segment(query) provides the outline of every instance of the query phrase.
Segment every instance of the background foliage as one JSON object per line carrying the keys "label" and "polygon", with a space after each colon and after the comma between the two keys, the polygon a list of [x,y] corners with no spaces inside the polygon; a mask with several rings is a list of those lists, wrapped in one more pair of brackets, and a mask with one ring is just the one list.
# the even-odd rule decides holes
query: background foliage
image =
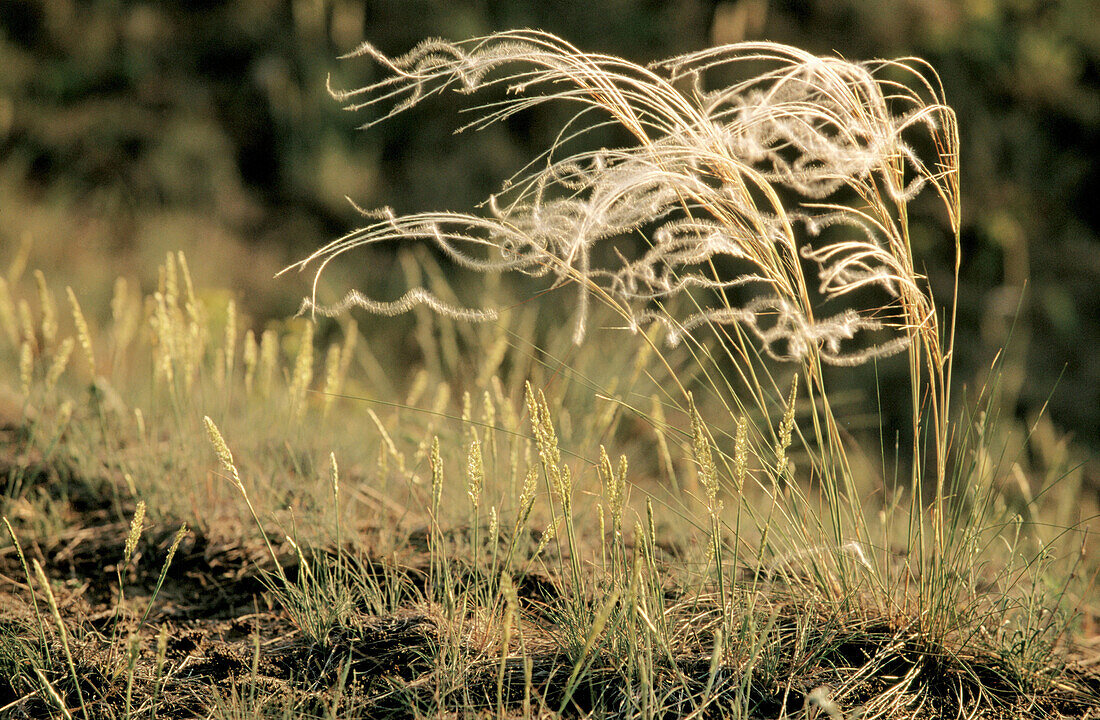
{"label": "background foliage", "polygon": [[[469,209],[554,137],[561,119],[547,112],[526,115],[478,134],[453,135],[461,98],[443,98],[361,134],[354,128],[369,117],[348,115],[326,93],[328,74],[339,87],[370,81],[375,70],[365,62],[339,63],[337,57],[367,38],[388,53],[401,53],[426,36],[462,38],[514,27],[536,27],[559,34],[582,48],[647,61],[721,42],[763,38],[856,59],[919,55],[937,68],[961,123],[964,215],[959,380],[971,386],[1006,341],[1006,395],[1020,418],[1031,418],[1050,396],[1050,417],[1085,443],[1100,446],[1100,354],[1089,350],[1100,346],[1100,211],[1096,199],[1100,149],[1100,6],[1092,0],[735,0],[473,0],[447,3],[422,0],[189,0],[138,3],[118,0],[0,1],[0,243],[7,255],[26,238],[34,239],[37,261],[82,277],[88,288],[105,287],[120,270],[148,278],[167,249],[193,248],[197,274],[230,282],[253,317],[279,317],[294,311],[304,284],[269,280],[280,266],[353,227],[359,221],[344,195],[367,207],[391,204],[396,210]],[[939,218],[916,219],[914,245],[935,285],[949,279],[951,253]],[[373,257],[371,273],[399,272],[392,257]],[[348,261],[341,272],[367,274]]]}

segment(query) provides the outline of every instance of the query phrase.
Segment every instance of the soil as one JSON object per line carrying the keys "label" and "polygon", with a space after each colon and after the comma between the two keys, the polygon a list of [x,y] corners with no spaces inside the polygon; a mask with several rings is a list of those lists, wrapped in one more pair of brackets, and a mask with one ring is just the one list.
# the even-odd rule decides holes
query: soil
{"label": "soil", "polygon": [[[317,638],[298,625],[271,588],[277,568],[259,538],[222,537],[210,530],[190,530],[182,540],[157,593],[157,584],[180,522],[162,518],[148,522],[120,581],[118,568],[133,506],[123,487],[108,478],[80,478],[71,468],[37,459],[25,450],[17,430],[0,430],[0,483],[14,489],[0,503],[14,526],[29,564],[36,559],[47,573],[66,630],[63,642],[39,588],[32,603],[27,574],[15,548],[3,541],[0,560],[0,718],[56,717],[59,701],[74,718],[123,717],[128,706],[138,716],[168,718],[231,716],[245,708],[250,716],[281,715],[402,718],[436,714],[439,708],[460,708],[463,715],[497,711],[498,697],[505,715],[553,712],[564,702],[567,715],[616,714],[637,704],[639,689],[627,680],[616,658],[596,657],[582,684],[567,692],[575,656],[555,637],[552,611],[569,589],[553,578],[535,572],[515,578],[523,621],[541,640],[526,647],[527,666],[515,646],[502,659],[499,644],[468,628],[458,642],[466,668],[447,667],[445,648],[457,646],[438,604],[426,600],[429,570],[424,537],[409,532],[406,555],[398,561],[343,552],[366,578],[397,578],[407,600],[388,614],[352,607],[350,621]],[[917,684],[928,689],[921,716],[954,715],[960,698],[991,707],[986,717],[1051,716],[1097,718],[1093,700],[1100,697],[1100,678],[1083,669],[1062,668],[1062,692],[1024,695],[995,658],[961,658],[942,647],[932,647],[888,621],[847,631],[841,623],[823,621],[808,638],[826,646],[829,663],[813,668],[796,668],[793,660],[756,670],[751,682],[727,666],[712,670],[707,652],[686,653],[656,673],[661,685],[652,689],[670,718],[690,714],[708,685],[716,700],[703,715],[716,718],[738,710],[731,704],[739,694],[755,718],[802,712],[809,692],[838,674],[875,666],[863,690],[868,700],[908,673],[918,673]],[[28,498],[48,494],[58,527],[47,536],[33,533]],[[791,601],[776,606],[775,633],[792,638],[806,622]],[[296,583],[301,567],[291,547],[275,546],[288,581]],[[459,690],[452,686],[456,671],[464,679]],[[72,670],[65,659],[66,643],[72,654]],[[444,689],[444,672],[453,680]]]}

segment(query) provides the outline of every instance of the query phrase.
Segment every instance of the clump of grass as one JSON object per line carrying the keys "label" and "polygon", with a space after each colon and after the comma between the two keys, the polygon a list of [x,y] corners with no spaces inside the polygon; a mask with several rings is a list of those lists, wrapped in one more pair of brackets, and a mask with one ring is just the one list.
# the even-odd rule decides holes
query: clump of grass
{"label": "clump of grass", "polygon": [[[377,110],[366,128],[445,90],[471,94],[497,87],[508,94],[461,129],[477,129],[549,101],[580,107],[554,144],[484,202],[485,214],[434,211],[399,216],[389,209],[362,212],[372,221],[284,270],[315,268],[314,289],[301,311],[332,317],[356,306],[385,316],[426,308],[459,321],[497,321],[494,307],[462,307],[433,288],[417,285],[390,301],[354,289],[334,305],[318,303],[317,286],[327,265],[351,250],[393,240],[427,242],[460,267],[490,273],[512,271],[575,288],[572,343],[586,344],[594,300],[611,308],[634,334],[653,323],[663,328],[669,347],[686,344],[699,364],[710,363],[712,343],[699,336],[707,328],[746,389],[744,398],[734,393],[734,382],[705,368],[708,393],[728,407],[736,432],[711,433],[665,354],[660,356],[690,418],[691,442],[709,518],[709,557],[716,569],[721,634],[740,624],[727,600],[722,484],[737,488],[733,561],[741,560],[744,512],[754,528],[757,572],[749,594],[778,577],[851,608],[870,596],[875,607],[913,612],[922,633],[941,643],[960,627],[959,606],[971,607],[976,559],[1001,529],[960,519],[960,493],[975,480],[955,459],[974,450],[953,433],[950,421],[955,301],[942,314],[911,250],[909,207],[924,195],[939,203],[959,262],[960,203],[957,123],[933,69],[916,58],[857,63],[770,43],[749,43],[709,49],[641,66],[614,57],[583,52],[551,34],[524,29],[458,42],[427,40],[403,56],[389,57],[367,42],[347,57],[373,59],[386,74],[365,87],[330,92],[350,110]],[[909,559],[899,564],[889,556],[889,539],[875,547],[876,524],[869,520],[825,380],[824,365],[856,366],[904,352],[908,355],[913,435],[908,443],[909,504],[882,515],[886,532],[901,525]],[[545,397],[528,390],[527,405],[555,518],[560,517],[574,587],[584,594],[573,508],[576,479],[562,459]],[[573,634],[587,655],[595,638],[588,631],[609,621],[616,603],[594,606],[582,598],[571,609],[572,617],[598,620]],[[632,142],[612,149],[574,151],[587,133],[610,125],[622,129]],[[645,526],[636,525],[634,547],[652,572],[656,535],[650,503]],[[605,498],[611,503],[613,559],[621,520],[616,514],[618,479],[601,459]],[[777,389],[775,363],[797,364],[786,399]],[[805,453],[818,495],[810,496],[791,460]],[[807,698],[807,708],[834,715],[833,696],[823,690]],[[764,493],[763,508],[742,501],[747,484]],[[710,435],[733,439],[732,456],[721,451]],[[746,414],[763,420],[751,439]],[[708,86],[714,76],[735,79],[727,85]],[[748,471],[750,453],[763,467]],[[713,646],[733,643],[733,632]],[[768,420],[778,406],[779,423]]]}
{"label": "clump of grass", "polygon": [[[441,89],[512,86],[518,94],[485,110],[487,122],[550,99],[583,105],[559,143],[489,202],[487,217],[438,213],[402,218],[387,213],[312,258],[321,268],[344,251],[382,239],[425,239],[472,268],[523,272],[576,286],[576,312],[563,333],[535,331],[528,307],[497,314],[496,324],[472,326],[431,315],[424,305],[463,319],[489,319],[492,309],[461,310],[428,254],[399,256],[414,289],[394,303],[349,296],[381,312],[413,307],[424,368],[392,382],[350,322],[335,343],[325,322],[296,319],[255,328],[229,292],[194,286],[184,255],[169,254],[145,303],[116,281],[108,326],[99,328],[70,292],[72,317],[59,321],[44,275],[36,274],[29,303],[16,283],[0,285],[0,347],[28,409],[7,493],[43,571],[59,558],[47,549],[73,507],[50,515],[49,479],[28,469],[31,454],[111,477],[95,522],[113,518],[110,560],[123,556],[104,618],[132,599],[144,521],[189,520],[197,539],[230,529],[241,548],[217,583],[220,592],[241,580],[228,639],[223,620],[191,616],[208,634],[194,649],[166,622],[152,641],[153,604],[164,586],[188,580],[172,570],[185,528],[174,535],[142,616],[108,634],[70,632],[75,618],[38,611],[38,583],[12,527],[4,574],[24,574],[36,625],[12,623],[20,643],[44,652],[16,652],[19,703],[74,717],[106,707],[133,717],[180,714],[385,717],[462,715],[685,717],[829,716],[906,717],[1029,708],[1068,714],[1095,704],[1095,683],[1061,654],[1079,586],[1056,574],[1092,566],[1058,557],[1069,541],[1039,527],[1050,518],[1012,460],[999,459],[986,418],[960,426],[952,445],[944,444],[951,341],[908,254],[907,206],[923,192],[942,201],[958,232],[954,123],[931,74],[918,61],[856,64],[767,44],[719,48],[643,67],[577,50],[546,34],[523,31],[457,44],[431,42],[396,60],[363,47],[393,74],[346,99],[392,103],[395,113]],[[917,428],[912,482],[893,490],[856,467],[826,391],[823,366],[875,359],[908,351]],[[630,133],[634,146],[566,156],[579,134],[609,118]],[[601,345],[596,303],[617,311],[638,342]],[[743,67],[753,77],[708,91],[706,77]],[[210,572],[210,547],[187,553],[188,576]],[[98,648],[113,659],[102,687],[88,679]],[[641,245],[618,236],[636,229]]]}
{"label": "clump of grass", "polygon": [[[465,128],[479,128],[545,102],[579,105],[555,144],[487,201],[488,214],[429,212],[398,216],[388,209],[364,213],[375,221],[325,246],[288,269],[317,266],[313,293],[301,310],[330,316],[357,306],[388,316],[423,305],[456,319],[482,321],[498,317],[494,308],[460,308],[424,287],[412,287],[396,301],[371,298],[356,290],[334,305],[318,304],[316,286],[327,264],[350,250],[390,240],[430,242],[459,266],[486,272],[513,271],[576,287],[573,339],[579,345],[586,336],[593,298],[611,306],[635,333],[652,320],[664,326],[672,346],[705,326],[716,332],[730,357],[750,357],[744,339],[756,339],[757,351],[774,360],[799,362],[813,394],[813,427],[830,480],[844,481],[847,459],[822,376],[822,364],[852,366],[908,350],[912,389],[912,474],[914,487],[932,473],[935,495],[917,502],[933,504],[931,554],[943,554],[954,304],[945,330],[909,244],[909,204],[924,192],[940,199],[957,249],[960,223],[957,124],[932,68],[917,59],[855,63],[772,43],[747,43],[702,50],[642,67],[618,58],[585,52],[548,33],[521,30],[453,43],[432,39],[393,59],[366,42],[347,57],[370,57],[388,73],[370,86],[331,92],[351,110],[380,109],[366,128],[445,90],[469,93],[504,87],[509,98],[489,106]],[[585,134],[609,124],[623,129],[634,142],[619,148],[568,153]],[[766,411],[764,385],[759,381],[749,384],[756,406]],[[828,308],[870,296],[878,301],[833,313]],[[725,86],[707,87],[708,76],[744,78]],[[623,242],[630,233],[641,233],[643,243]]]}

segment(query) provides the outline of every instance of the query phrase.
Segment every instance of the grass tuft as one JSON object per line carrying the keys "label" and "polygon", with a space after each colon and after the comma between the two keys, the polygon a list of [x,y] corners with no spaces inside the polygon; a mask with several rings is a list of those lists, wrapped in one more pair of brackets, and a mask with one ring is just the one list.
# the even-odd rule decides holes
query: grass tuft
{"label": "grass tuft", "polygon": [[[503,101],[483,106],[473,129],[548,101],[579,108],[557,143],[486,202],[485,214],[368,212],[370,222],[295,266],[322,269],[349,250],[390,240],[426,240],[452,262],[476,271],[515,271],[573,291],[569,318],[489,281],[478,307],[465,308],[446,268],[428,253],[397,252],[406,288],[389,301],[373,286],[328,306],[317,298],[340,297],[318,274],[305,308],[322,317],[257,323],[240,295],[193,277],[183,254],[166,253],[153,288],[119,278],[103,308],[67,290],[72,318],[58,317],[44,272],[22,279],[30,251],[21,247],[0,284],[0,360],[16,410],[0,405],[0,503],[6,531],[0,568],[0,715],[16,717],[474,717],[779,718],[1088,717],[1100,703],[1095,657],[1096,510],[1073,462],[1072,446],[1046,426],[999,417],[996,367],[973,409],[950,402],[953,307],[938,308],[908,239],[908,213],[938,205],[958,251],[957,129],[932,70],[918,60],[854,63],[766,43],[719,47],[640,67],[530,30],[453,43],[431,40],[394,59],[366,44],[351,55],[373,59],[383,72],[370,86],[335,93],[353,109],[375,108],[383,119],[440,92],[512,91]],[[838,374],[859,363],[907,366],[913,435],[869,446],[853,427],[871,404],[837,389]],[[406,344],[394,341],[396,319],[359,325],[323,318],[356,304],[385,315],[412,309]],[[583,149],[585,137],[612,124],[629,142],[600,151]],[[78,344],[90,377],[69,367]]]}

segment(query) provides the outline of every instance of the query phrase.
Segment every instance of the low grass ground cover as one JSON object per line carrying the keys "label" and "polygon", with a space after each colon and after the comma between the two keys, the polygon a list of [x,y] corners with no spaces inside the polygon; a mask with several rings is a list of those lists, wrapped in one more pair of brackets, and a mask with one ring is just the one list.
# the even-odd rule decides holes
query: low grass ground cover
{"label": "low grass ground cover", "polygon": [[[232,293],[193,279],[184,254],[167,255],[156,288],[144,295],[120,278],[109,308],[89,308],[15,257],[0,285],[0,362],[6,371],[0,428],[3,537],[0,553],[0,713],[18,717],[392,717],[451,716],[776,717],[1092,717],[1100,702],[1095,625],[1096,509],[1066,453],[1034,423],[1020,438],[998,415],[996,373],[963,413],[951,396],[951,310],[938,309],[910,253],[905,218],[929,194],[958,233],[955,119],[919,62],[853,64],[768,44],[716,49],[645,68],[579,51],[544,33],[515,32],[460,44],[428,42],[397,60],[363,47],[389,74],[372,86],[336,95],[359,105],[392,102],[395,113],[440,90],[507,86],[510,100],[485,108],[487,122],[546,99],[585,107],[546,156],[489,202],[486,217],[440,213],[401,217],[387,211],[304,262],[325,265],[348,250],[387,240],[426,240],[468,270],[515,270],[575,292],[569,320],[489,280],[478,308],[464,309],[434,256],[408,249],[398,256],[409,289],[395,301],[333,291],[319,276],[305,308],[337,320],[303,316],[258,329],[238,310]],[[830,392],[828,365],[905,364],[911,379],[913,436],[857,443],[845,413],[867,413],[874,401]],[[384,319],[361,331],[342,311],[355,304],[381,314],[412,312],[409,352],[423,361],[413,374],[382,367],[378,346],[395,341]],[[570,143],[608,116],[632,139],[617,150],[572,152]],[[704,75],[733,78],[708,91]]]}

